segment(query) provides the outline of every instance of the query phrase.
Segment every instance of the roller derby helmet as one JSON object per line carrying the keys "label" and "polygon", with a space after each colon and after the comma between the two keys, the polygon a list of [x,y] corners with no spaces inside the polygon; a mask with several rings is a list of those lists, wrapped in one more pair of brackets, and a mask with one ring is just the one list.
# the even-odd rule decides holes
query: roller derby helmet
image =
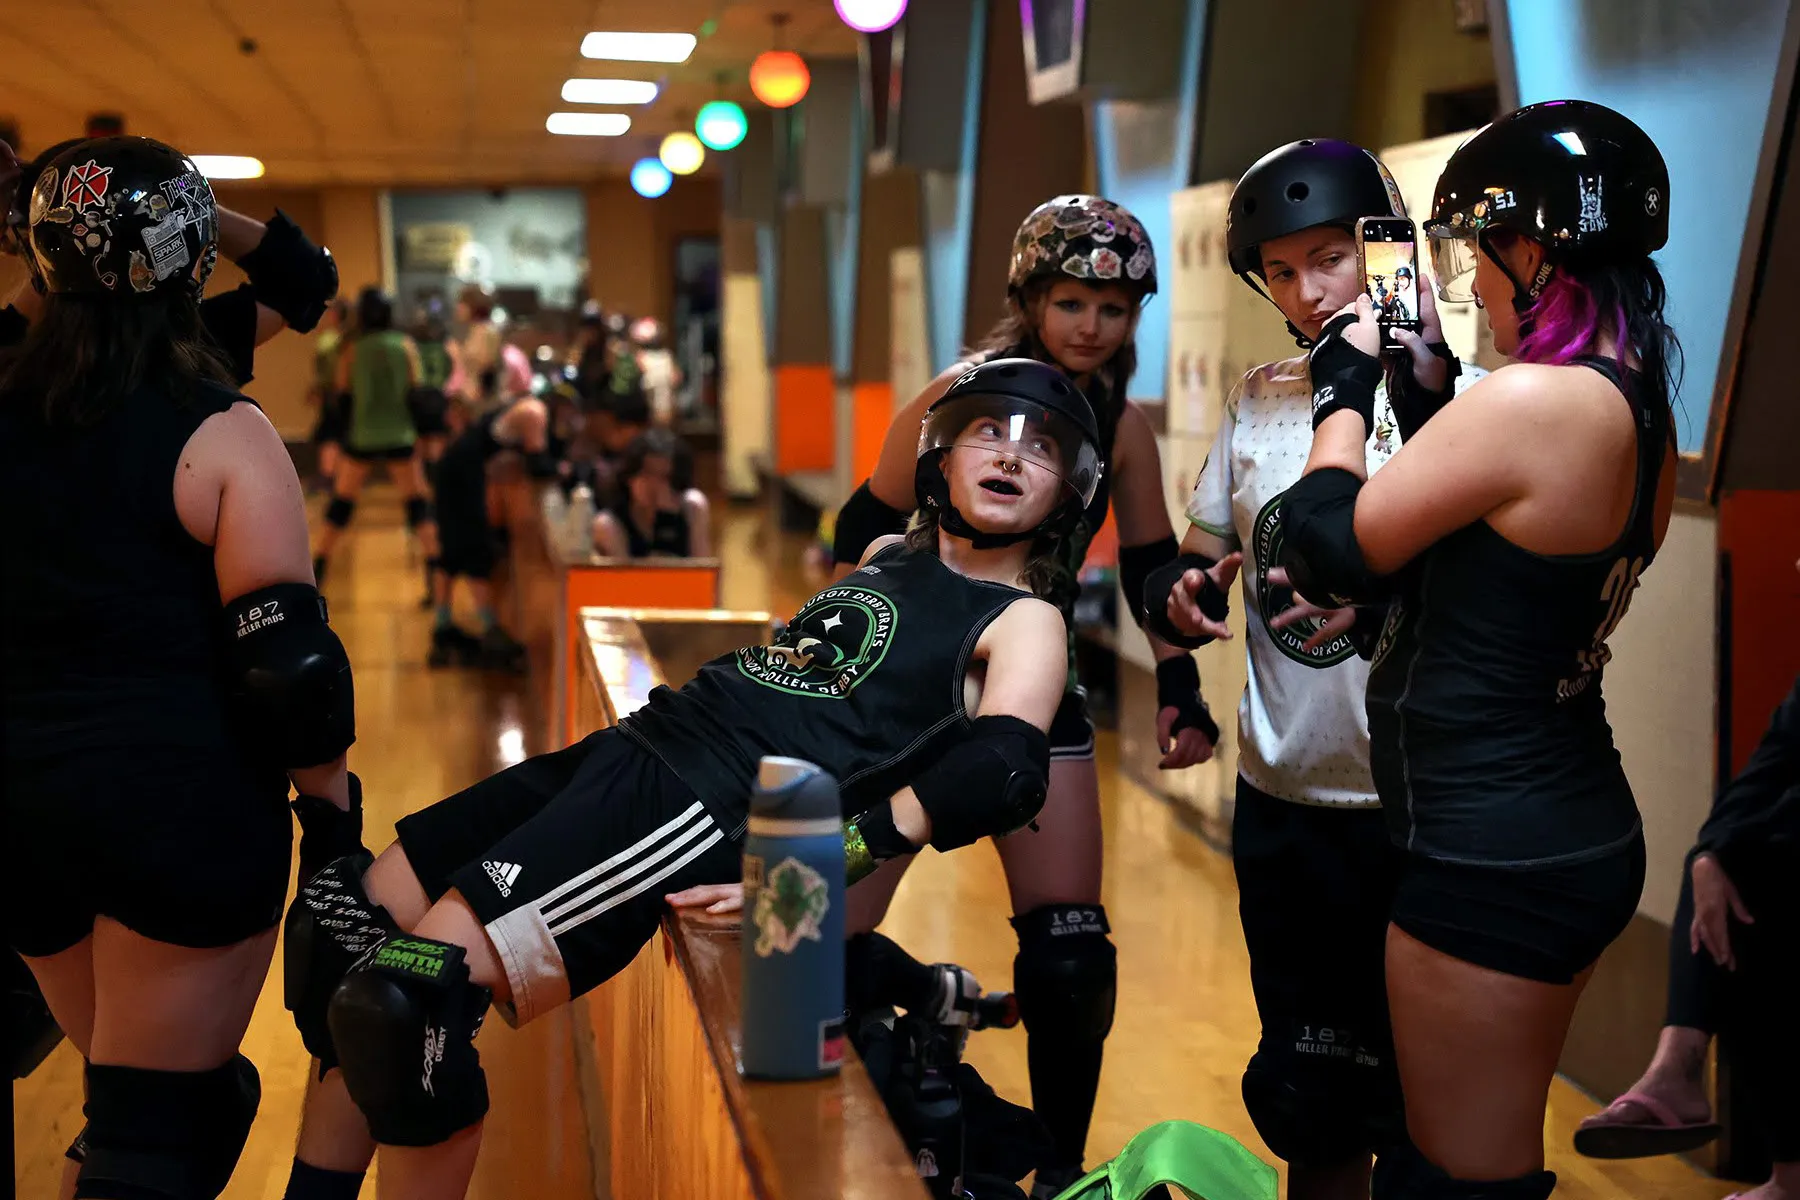
{"label": "roller derby helmet", "polygon": [[81,141],[48,161],[32,186],[26,215],[35,282],[51,294],[97,296],[130,300],[202,295],[219,253],[217,206],[209,182],[190,159],[168,145],[144,137],[118,136]]}
{"label": "roller derby helmet", "polygon": [[1617,262],[1647,256],[1667,243],[1669,224],[1669,173],[1660,150],[1640,126],[1612,109],[1588,101],[1560,100],[1529,105],[1499,118],[1470,137],[1452,155],[1439,178],[1427,227],[1439,297],[1452,302],[1472,301],[1477,249],[1487,254],[1512,279],[1512,274],[1482,234],[1504,228],[1536,241],[1547,249],[1546,269],[1526,285],[1515,279],[1515,304],[1527,309],[1537,298],[1555,261]]}
{"label": "roller derby helmet", "polygon": [[1138,290],[1143,300],[1156,293],[1158,286],[1154,246],[1142,223],[1127,208],[1101,197],[1083,194],[1058,196],[1033,210],[1015,233],[1008,281],[1009,293],[1016,296],[1032,282],[1068,278],[1099,284],[1115,283]]}
{"label": "roller derby helmet", "polygon": [[1362,217],[1406,217],[1406,211],[1399,189],[1385,166],[1372,153],[1352,143],[1331,139],[1301,139],[1273,150],[1250,167],[1235,185],[1228,205],[1226,234],[1227,258],[1231,269],[1254,288],[1253,276],[1262,277],[1261,247],[1264,243],[1319,225],[1353,226]]}
{"label": "roller derby helmet", "polygon": [[[1093,408],[1080,390],[1059,370],[1030,358],[996,359],[970,368],[929,408],[922,422],[915,472],[915,498],[920,506],[938,512],[940,528],[981,548],[993,548],[1042,537],[1067,535],[1093,500],[1105,467]],[[1011,454],[1053,472],[1062,483],[1064,497],[1036,527],[1018,533],[994,534],[975,529],[953,506],[942,460],[981,417],[993,417],[1006,441],[982,440],[980,449]],[[1029,429],[1049,436],[1028,439]]]}

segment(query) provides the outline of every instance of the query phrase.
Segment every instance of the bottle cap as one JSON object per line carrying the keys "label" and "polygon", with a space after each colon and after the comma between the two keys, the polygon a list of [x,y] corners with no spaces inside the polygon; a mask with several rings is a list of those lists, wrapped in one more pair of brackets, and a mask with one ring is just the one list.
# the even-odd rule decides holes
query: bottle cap
{"label": "bottle cap", "polygon": [[836,778],[812,763],[799,759],[777,756],[765,756],[760,761],[757,785],[751,798],[751,814],[795,820],[841,818],[841,802]]}

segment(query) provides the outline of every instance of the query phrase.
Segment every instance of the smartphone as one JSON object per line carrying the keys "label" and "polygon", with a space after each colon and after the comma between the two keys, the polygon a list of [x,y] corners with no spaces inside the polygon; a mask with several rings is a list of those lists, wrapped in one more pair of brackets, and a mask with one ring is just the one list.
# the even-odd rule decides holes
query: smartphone
{"label": "smartphone", "polygon": [[1403,328],[1418,333],[1421,329],[1419,298],[1419,267],[1415,226],[1408,217],[1364,217],[1357,221],[1355,233],[1364,289],[1373,302],[1381,329],[1383,349],[1401,349],[1391,334],[1394,329]]}

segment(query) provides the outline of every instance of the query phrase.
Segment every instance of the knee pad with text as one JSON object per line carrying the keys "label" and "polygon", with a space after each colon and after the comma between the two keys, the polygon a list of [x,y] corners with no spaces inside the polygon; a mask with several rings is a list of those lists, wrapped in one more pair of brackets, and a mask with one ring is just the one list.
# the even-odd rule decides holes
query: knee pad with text
{"label": "knee pad with text", "polygon": [[308,1053],[320,1060],[322,1072],[337,1062],[326,1015],[332,996],[355,964],[382,942],[401,931],[388,912],[366,895],[361,878],[372,862],[372,855],[365,851],[333,862],[301,886],[286,918],[284,932],[284,1004],[292,1014]]}
{"label": "knee pad with text", "polygon": [[412,936],[394,936],[353,967],[332,998],[327,1017],[346,1088],[368,1121],[370,1132],[381,1145],[434,1146],[479,1121],[488,1110],[488,1088],[474,1043],[492,996],[489,989],[471,983],[463,947]]}
{"label": "knee pad with text", "polygon": [[1014,989],[1021,1016],[1029,1032],[1084,1041],[1104,1039],[1111,1030],[1116,1002],[1117,957],[1103,905],[1048,905],[1011,918],[1021,946],[1014,960]]}

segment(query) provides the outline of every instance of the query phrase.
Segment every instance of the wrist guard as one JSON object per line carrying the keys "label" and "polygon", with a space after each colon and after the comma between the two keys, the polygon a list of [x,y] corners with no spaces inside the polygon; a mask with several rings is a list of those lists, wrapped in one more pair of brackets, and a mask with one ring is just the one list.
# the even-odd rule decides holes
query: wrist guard
{"label": "wrist guard", "polygon": [[[1201,554],[1182,554],[1147,574],[1143,589],[1144,626],[1145,630],[1168,644],[1189,650],[1196,649],[1214,640],[1210,635],[1191,635],[1178,628],[1168,616],[1168,602],[1174,589],[1188,570],[1198,570],[1206,574],[1217,561]],[[1195,599],[1203,614],[1211,620],[1224,622],[1229,612],[1229,594],[1215,584],[1210,575],[1205,575],[1205,582]]]}
{"label": "wrist guard", "polygon": [[1197,667],[1192,658],[1185,654],[1156,663],[1157,708],[1174,708],[1178,713],[1169,733],[1172,738],[1186,728],[1198,729],[1212,744],[1218,745],[1220,730],[1200,695],[1200,682]]}
{"label": "wrist guard", "polygon": [[1365,439],[1373,431],[1375,390],[1382,381],[1383,369],[1380,359],[1364,353],[1345,339],[1344,332],[1358,321],[1354,313],[1344,313],[1327,324],[1309,357],[1309,369],[1313,390],[1313,426],[1315,430],[1334,412],[1345,409],[1358,413],[1363,418]]}
{"label": "wrist guard", "polygon": [[1445,386],[1438,392],[1430,391],[1416,380],[1414,363],[1410,353],[1396,357],[1389,384],[1390,398],[1402,442],[1409,440],[1455,395],[1455,381],[1462,375],[1462,364],[1446,342],[1427,343],[1426,349],[1448,365]]}

